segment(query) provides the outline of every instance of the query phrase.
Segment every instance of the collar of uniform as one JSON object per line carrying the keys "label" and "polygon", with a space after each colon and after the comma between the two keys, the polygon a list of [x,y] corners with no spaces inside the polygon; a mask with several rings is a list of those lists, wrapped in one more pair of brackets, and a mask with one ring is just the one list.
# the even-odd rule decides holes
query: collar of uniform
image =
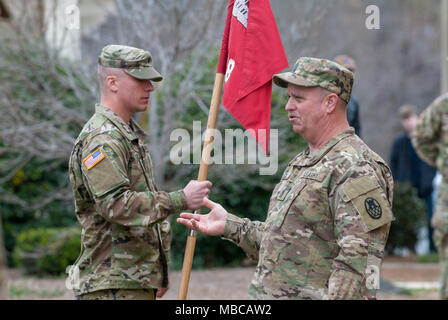
{"label": "collar of uniform", "polygon": [[131,129],[138,137],[142,139],[142,141],[146,141],[145,140],[147,136],[146,132],[143,130],[133,118],[131,118],[131,124],[132,128]]}
{"label": "collar of uniform", "polygon": [[138,138],[127,123],[110,109],[100,104],[96,104],[95,106],[96,112],[102,114],[112,122],[128,140],[132,141],[133,140],[138,139]]}
{"label": "collar of uniform", "polygon": [[309,146],[302,152],[300,156],[296,158],[292,165],[302,167],[306,167],[311,166],[315,164],[321,160],[332,148],[342,140],[346,138],[355,134],[354,128],[349,128],[351,129],[346,130],[335,136],[331,139],[319,149],[314,151],[315,152],[310,152]]}

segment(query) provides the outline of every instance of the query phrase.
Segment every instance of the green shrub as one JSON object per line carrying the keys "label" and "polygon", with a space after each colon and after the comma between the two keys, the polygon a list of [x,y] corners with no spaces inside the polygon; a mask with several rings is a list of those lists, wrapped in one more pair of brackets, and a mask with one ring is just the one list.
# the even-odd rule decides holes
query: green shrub
{"label": "green shrub", "polygon": [[[282,174],[283,168],[279,169],[278,173],[273,176],[258,176],[257,172],[246,176],[242,174],[239,182],[227,183],[223,178],[220,172],[220,164],[210,168],[208,179],[213,182],[212,192],[210,196],[210,199],[220,204],[228,211],[242,218],[248,218],[255,221],[265,221],[268,209],[269,201],[272,191],[276,184],[280,179]],[[229,241],[223,240],[218,236],[206,236],[198,233],[193,264],[193,269],[200,269],[225,266],[227,267],[240,266],[247,256],[242,249]],[[173,270],[179,270],[182,266],[185,250],[186,240],[189,232],[186,227],[177,223],[174,218],[171,223],[172,227],[171,258]],[[206,208],[201,208],[201,214],[205,214],[210,211]],[[185,184],[188,179],[193,177],[187,177]]]}
{"label": "green shrub", "polygon": [[[54,200],[43,207],[36,210],[25,208],[19,204],[4,202],[0,201],[0,214],[3,221],[3,227],[5,247],[7,254],[7,260],[10,267],[14,267],[12,256],[13,251],[20,233],[29,229],[42,228],[51,228],[68,227],[76,225],[77,221],[74,212],[74,203],[73,199],[64,199],[60,200]],[[43,199],[50,196],[64,188],[68,180],[68,161],[53,162],[51,166],[42,159],[32,159],[29,163],[22,168],[10,181],[4,183],[1,188],[15,196],[22,201],[27,202],[30,206],[37,203]],[[0,175],[4,174],[1,169],[3,159],[0,155]]]}
{"label": "green shrub", "polygon": [[81,229],[76,227],[69,228],[42,228],[30,229],[19,234],[13,254],[13,259],[16,266],[23,267],[27,274],[42,275],[59,275],[65,273],[66,267],[74,263],[80,252],[80,245]]}
{"label": "green shrub", "polygon": [[426,254],[417,256],[417,262],[422,263],[438,263],[439,261],[439,257],[437,253],[430,253]]}
{"label": "green shrub", "polygon": [[392,223],[386,247],[386,252],[393,253],[395,249],[399,249],[406,248],[415,253],[415,246],[418,240],[418,235],[420,230],[426,223],[426,208],[424,202],[417,196],[417,192],[410,183],[395,182],[393,205],[393,212],[396,219]]}

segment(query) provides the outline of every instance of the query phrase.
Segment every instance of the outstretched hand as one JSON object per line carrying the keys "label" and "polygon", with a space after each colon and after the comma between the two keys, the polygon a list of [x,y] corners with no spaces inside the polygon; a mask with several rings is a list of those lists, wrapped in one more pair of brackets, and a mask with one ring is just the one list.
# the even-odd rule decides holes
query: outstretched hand
{"label": "outstretched hand", "polygon": [[224,231],[225,226],[228,212],[219,204],[212,201],[205,197],[204,201],[204,205],[212,210],[208,214],[202,215],[201,214],[183,213],[180,214],[180,218],[177,219],[177,222],[182,224],[195,231],[208,235],[222,235]]}

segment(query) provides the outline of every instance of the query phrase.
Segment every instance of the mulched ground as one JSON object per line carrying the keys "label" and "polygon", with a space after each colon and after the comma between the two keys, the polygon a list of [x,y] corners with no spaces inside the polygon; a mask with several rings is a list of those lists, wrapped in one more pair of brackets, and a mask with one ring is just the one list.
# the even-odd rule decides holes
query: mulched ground
{"label": "mulched ground", "polygon": [[[248,286],[254,272],[254,266],[237,268],[220,268],[196,271],[192,271],[189,286],[188,299],[201,300],[228,300],[247,299]],[[8,270],[10,299],[42,299],[49,300],[53,299],[64,300],[74,299],[73,292],[65,287],[65,279],[43,279],[22,276],[19,270]],[[412,259],[385,258],[380,276],[391,284],[412,282],[436,284],[440,277],[439,265],[434,263],[417,263]],[[437,289],[413,289],[411,290],[395,290],[389,291],[379,290],[377,298],[383,300],[434,300],[439,298]],[[167,300],[176,300],[180,281],[180,272],[171,272],[171,288],[162,299]]]}

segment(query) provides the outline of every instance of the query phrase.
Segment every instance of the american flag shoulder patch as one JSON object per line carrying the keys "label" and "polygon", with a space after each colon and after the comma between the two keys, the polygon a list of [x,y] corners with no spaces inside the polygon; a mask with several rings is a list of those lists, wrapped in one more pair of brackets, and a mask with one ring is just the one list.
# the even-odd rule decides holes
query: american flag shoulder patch
{"label": "american flag shoulder patch", "polygon": [[105,156],[103,152],[100,148],[97,148],[97,149],[83,160],[83,162],[87,169],[89,170],[92,168],[102,160],[106,157]]}

